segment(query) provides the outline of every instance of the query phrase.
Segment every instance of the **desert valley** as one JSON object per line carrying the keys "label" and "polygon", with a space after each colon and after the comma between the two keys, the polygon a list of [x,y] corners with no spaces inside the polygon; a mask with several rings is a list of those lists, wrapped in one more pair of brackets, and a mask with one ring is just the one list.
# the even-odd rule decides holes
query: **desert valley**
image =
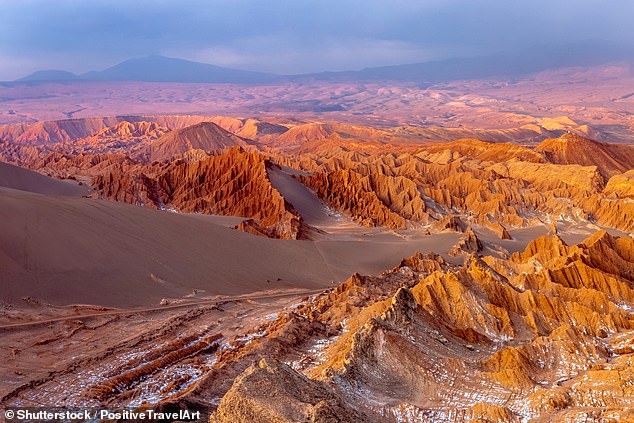
{"label": "desert valley", "polygon": [[36,77],[0,85],[0,405],[7,410],[21,407],[204,410],[206,420],[217,422],[525,422],[634,422],[634,75],[631,64],[613,61],[589,66],[561,66],[521,73],[438,79],[386,78],[379,72],[294,76],[248,81],[191,82],[156,80]]}

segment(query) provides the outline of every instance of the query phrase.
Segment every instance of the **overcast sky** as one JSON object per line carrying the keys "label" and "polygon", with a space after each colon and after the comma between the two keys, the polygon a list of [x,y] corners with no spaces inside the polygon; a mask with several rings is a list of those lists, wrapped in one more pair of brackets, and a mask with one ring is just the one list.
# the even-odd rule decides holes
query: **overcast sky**
{"label": "overcast sky", "polygon": [[455,57],[466,57],[546,44],[560,44],[588,39],[597,39],[626,43],[634,42],[634,0],[339,0],[52,0],[0,0],[0,80],[10,80],[40,69],[64,69],[79,73],[91,70],[100,70],[129,58],[157,54],[190,59],[223,66],[288,74],[328,70],[344,70],[392,64],[411,63]]}

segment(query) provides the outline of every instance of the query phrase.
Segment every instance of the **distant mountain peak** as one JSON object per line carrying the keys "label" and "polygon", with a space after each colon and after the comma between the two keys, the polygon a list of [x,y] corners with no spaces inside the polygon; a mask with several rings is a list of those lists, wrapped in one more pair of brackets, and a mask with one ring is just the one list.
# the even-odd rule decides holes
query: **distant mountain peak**
{"label": "distant mountain peak", "polygon": [[42,71],[37,71],[24,77],[17,80],[21,82],[40,81],[68,81],[75,80],[79,79],[79,76],[73,73],[67,71],[61,70],[40,70]]}
{"label": "distant mountain peak", "polygon": [[214,65],[158,55],[150,55],[126,60],[102,71],[94,71],[83,74],[81,78],[87,80],[116,81],[173,82],[204,83],[256,83],[267,82],[277,79],[276,75],[266,73],[226,68]]}
{"label": "distant mountain peak", "polygon": [[90,81],[126,81],[159,82],[208,83],[260,83],[273,81],[277,79],[277,75],[267,73],[234,69],[183,59],[168,57],[154,54],[146,56],[131,58],[101,71],[92,71],[79,75],[61,70],[48,70],[38,71],[17,80],[18,82],[49,81],[73,81],[77,80]]}

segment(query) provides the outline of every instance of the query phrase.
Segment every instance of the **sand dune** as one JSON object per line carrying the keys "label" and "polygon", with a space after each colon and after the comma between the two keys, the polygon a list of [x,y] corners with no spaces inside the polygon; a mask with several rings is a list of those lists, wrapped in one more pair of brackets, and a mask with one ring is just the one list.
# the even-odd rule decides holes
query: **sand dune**
{"label": "sand dune", "polygon": [[89,189],[84,186],[80,186],[74,181],[64,181],[53,179],[32,171],[8,164],[0,162],[0,187],[3,187],[30,192],[50,195],[71,196],[80,196],[88,193]]}
{"label": "sand dune", "polygon": [[193,289],[204,290],[204,294],[237,294],[266,289],[290,287],[319,288],[343,279],[353,272],[373,273],[397,263],[400,258],[420,250],[438,249],[440,243],[450,248],[457,238],[457,234],[441,234],[442,242],[436,237],[420,237],[406,240],[396,237],[367,237],[369,240],[316,242],[274,240],[243,233],[194,217],[117,203],[84,198],[54,197],[0,188],[0,287],[5,301],[16,302],[26,295],[56,304],[85,303],[121,307],[128,307],[157,304],[163,297],[178,297],[191,293]]}
{"label": "sand dune", "polygon": [[269,178],[273,187],[277,189],[302,217],[306,224],[318,227],[327,226],[339,223],[327,210],[323,202],[319,199],[315,193],[291,176],[290,172],[275,168],[267,169]]}

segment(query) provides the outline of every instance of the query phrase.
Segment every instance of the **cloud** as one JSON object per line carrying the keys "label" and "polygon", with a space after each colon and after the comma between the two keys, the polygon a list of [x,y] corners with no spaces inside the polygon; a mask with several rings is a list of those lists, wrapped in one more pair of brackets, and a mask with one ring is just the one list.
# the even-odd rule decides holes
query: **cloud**
{"label": "cloud", "polygon": [[438,57],[438,53],[404,41],[394,40],[367,39],[350,37],[345,39],[326,36],[317,41],[302,41],[282,36],[265,36],[234,40],[227,44],[218,44],[198,50],[163,50],[163,54],[173,57],[177,56],[196,61],[216,64],[222,66],[265,71],[269,72],[300,73],[357,69],[368,66],[386,65],[417,61],[431,60]]}
{"label": "cloud", "polygon": [[90,0],[22,0],[0,2],[0,79],[18,76],[38,68],[64,68],[79,72],[108,66],[130,57],[157,53],[206,61],[211,63],[286,73],[354,68],[462,56],[471,56],[541,44],[563,43],[592,38],[628,42],[634,39],[634,28],[629,21],[634,14],[634,2],[627,0],[600,1],[596,0],[539,0],[516,2],[504,0],[346,0],[171,0]]}

